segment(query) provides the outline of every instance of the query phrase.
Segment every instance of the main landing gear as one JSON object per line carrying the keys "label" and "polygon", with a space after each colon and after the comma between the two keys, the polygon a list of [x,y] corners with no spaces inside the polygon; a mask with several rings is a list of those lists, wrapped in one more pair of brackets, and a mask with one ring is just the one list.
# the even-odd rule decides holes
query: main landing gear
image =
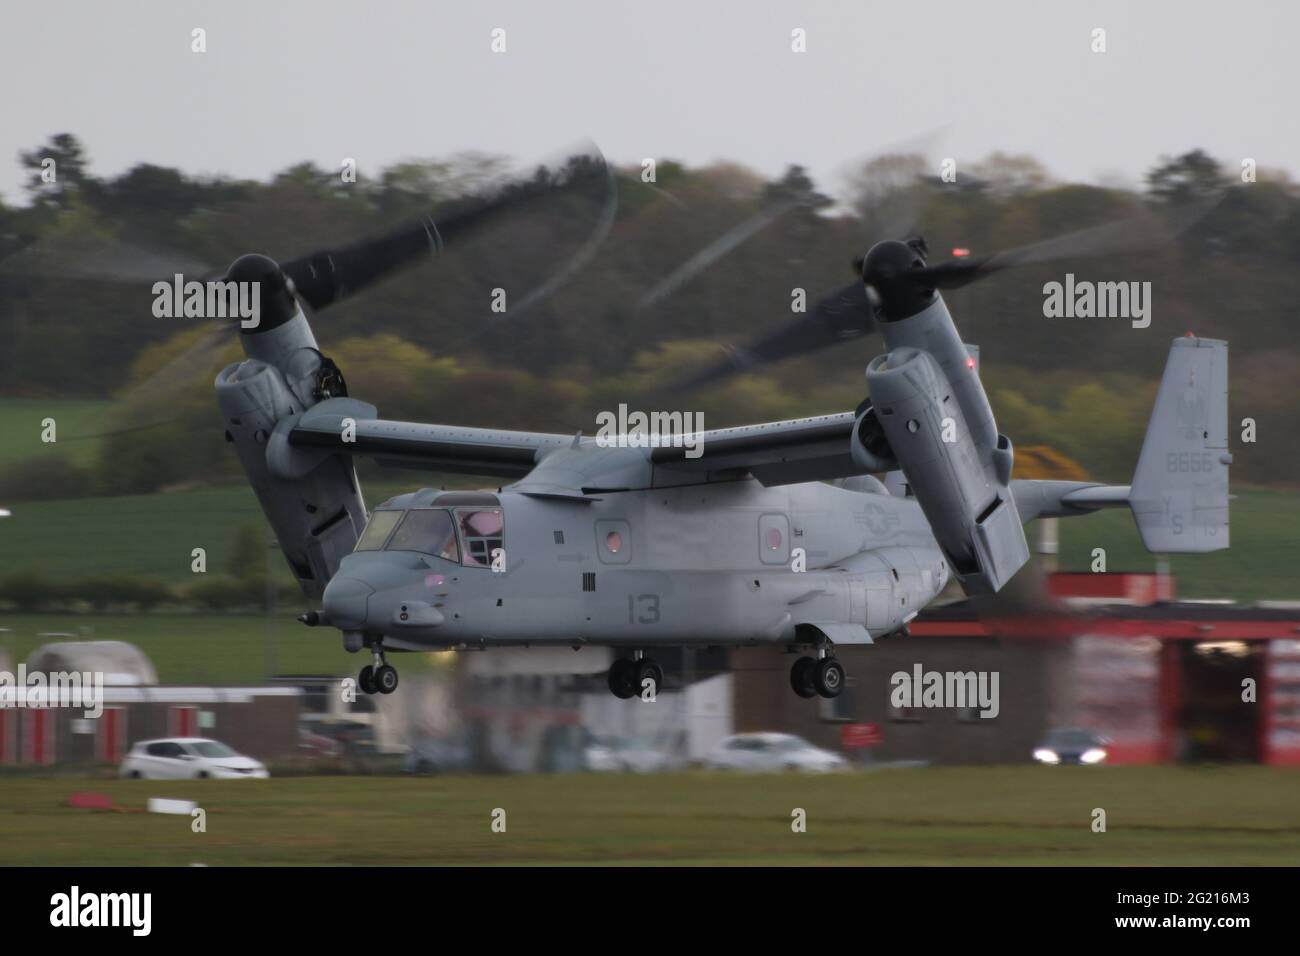
{"label": "main landing gear", "polygon": [[792,688],[797,695],[803,698],[811,698],[818,695],[827,699],[837,697],[843,689],[846,677],[844,668],[836,658],[823,650],[818,658],[804,656],[795,661],[791,669],[790,679]]}
{"label": "main landing gear", "polygon": [[661,666],[638,650],[632,659],[621,658],[614,661],[608,672],[608,683],[610,691],[620,699],[629,699],[648,691],[652,700],[663,685],[663,672]]}
{"label": "main landing gear", "polygon": [[387,664],[383,652],[379,647],[375,646],[372,650],[374,661],[373,665],[368,665],[362,668],[358,677],[358,685],[364,693],[372,695],[377,693],[390,694],[396,690],[399,681],[397,672],[395,668]]}

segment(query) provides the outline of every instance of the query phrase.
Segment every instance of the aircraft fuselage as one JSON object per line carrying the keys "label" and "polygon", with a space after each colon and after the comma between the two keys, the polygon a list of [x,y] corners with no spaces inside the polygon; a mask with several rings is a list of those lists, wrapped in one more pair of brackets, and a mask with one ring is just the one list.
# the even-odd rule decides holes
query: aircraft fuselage
{"label": "aircraft fuselage", "polygon": [[[324,621],[341,629],[354,649],[378,637],[390,649],[552,644],[651,647],[655,645],[789,643],[841,624],[857,630],[836,630],[839,638],[864,641],[897,630],[944,587],[950,572],[917,504],[911,499],[814,482],[767,488],[752,479],[738,481],[608,493],[578,501],[504,491],[497,494],[423,491],[395,498],[374,510],[446,510],[460,538],[454,545],[429,542],[412,551],[391,532],[379,546],[364,537],[359,550],[345,557],[324,595]],[[489,537],[474,543],[469,536],[485,528]],[[437,554],[458,551],[459,561]]]}

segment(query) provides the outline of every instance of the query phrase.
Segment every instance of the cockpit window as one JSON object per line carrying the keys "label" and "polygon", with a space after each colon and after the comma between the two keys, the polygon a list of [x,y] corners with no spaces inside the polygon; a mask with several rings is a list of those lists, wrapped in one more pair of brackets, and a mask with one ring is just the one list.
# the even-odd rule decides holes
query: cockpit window
{"label": "cockpit window", "polygon": [[459,562],[459,550],[454,527],[449,513],[441,509],[416,509],[408,512],[389,541],[386,550],[403,550],[416,551],[437,556],[453,562]]}
{"label": "cockpit window", "polygon": [[377,510],[372,513],[369,521],[355,548],[356,551],[367,551],[380,550],[388,536],[404,513],[399,510]]}
{"label": "cockpit window", "polygon": [[494,551],[503,547],[503,520],[501,508],[476,510],[470,509],[461,509],[456,512],[465,549],[464,561],[465,565],[490,567]]}

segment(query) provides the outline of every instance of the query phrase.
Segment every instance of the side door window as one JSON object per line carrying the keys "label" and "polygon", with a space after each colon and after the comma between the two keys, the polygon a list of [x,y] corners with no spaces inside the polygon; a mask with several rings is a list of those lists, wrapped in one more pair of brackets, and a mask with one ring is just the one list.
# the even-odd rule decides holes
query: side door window
{"label": "side door window", "polygon": [[154,766],[158,772],[170,776],[179,776],[181,772],[181,756],[183,752],[181,746],[173,742],[162,742],[149,745],[148,753]]}
{"label": "side door window", "polygon": [[619,519],[602,519],[595,522],[596,542],[596,550],[601,562],[605,564],[620,565],[630,563],[632,554],[632,539],[629,522]]}
{"label": "side door window", "polygon": [[762,743],[751,738],[746,738],[736,742],[736,765],[742,767],[749,768],[757,765],[757,752]]}
{"label": "side door window", "polygon": [[503,519],[501,508],[485,509],[461,509],[456,512],[462,541],[462,561],[463,565],[491,568],[494,552],[504,548]]}

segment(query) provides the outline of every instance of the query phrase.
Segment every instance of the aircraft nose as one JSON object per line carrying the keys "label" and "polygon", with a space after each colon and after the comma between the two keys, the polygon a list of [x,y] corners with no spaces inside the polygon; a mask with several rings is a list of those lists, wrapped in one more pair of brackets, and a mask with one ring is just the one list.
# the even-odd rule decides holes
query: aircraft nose
{"label": "aircraft nose", "polygon": [[368,598],[375,590],[362,579],[348,575],[336,575],[327,585],[322,597],[322,607],[330,624],[343,629],[363,627],[366,620]]}

